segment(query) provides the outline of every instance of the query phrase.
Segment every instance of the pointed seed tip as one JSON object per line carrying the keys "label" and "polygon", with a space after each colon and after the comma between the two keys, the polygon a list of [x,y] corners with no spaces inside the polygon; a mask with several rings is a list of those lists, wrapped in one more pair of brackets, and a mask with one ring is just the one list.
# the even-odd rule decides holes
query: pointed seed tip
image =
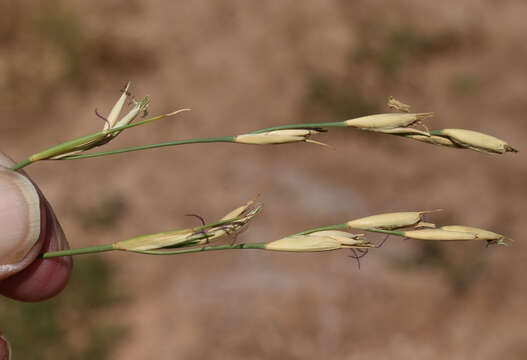
{"label": "pointed seed tip", "polygon": [[335,149],[336,148],[328,144],[323,143],[315,140],[310,139],[306,139],[305,142],[310,143],[316,144],[321,146],[333,149]]}
{"label": "pointed seed tip", "polygon": [[424,113],[417,113],[416,116],[419,120],[421,120],[435,116],[433,112],[426,112]]}
{"label": "pointed seed tip", "polygon": [[420,213],[424,214],[438,212],[444,211],[444,209],[433,209],[435,210],[431,210],[421,211]]}
{"label": "pointed seed tip", "polygon": [[164,116],[172,116],[182,112],[188,111],[192,111],[191,110],[190,108],[183,108],[185,109],[180,109],[167,114]]}

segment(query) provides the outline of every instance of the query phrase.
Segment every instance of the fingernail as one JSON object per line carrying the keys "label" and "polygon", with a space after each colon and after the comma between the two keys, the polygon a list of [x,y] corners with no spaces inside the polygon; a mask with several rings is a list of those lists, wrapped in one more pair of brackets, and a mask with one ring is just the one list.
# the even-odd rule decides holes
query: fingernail
{"label": "fingernail", "polygon": [[8,272],[10,264],[15,264],[21,261],[27,255],[39,238],[40,232],[40,213],[39,196],[34,186],[26,177],[21,174],[0,166],[0,279],[3,272]]}
{"label": "fingernail", "polygon": [[10,360],[11,358],[11,350],[9,342],[7,340],[1,332],[0,334],[0,360]]}

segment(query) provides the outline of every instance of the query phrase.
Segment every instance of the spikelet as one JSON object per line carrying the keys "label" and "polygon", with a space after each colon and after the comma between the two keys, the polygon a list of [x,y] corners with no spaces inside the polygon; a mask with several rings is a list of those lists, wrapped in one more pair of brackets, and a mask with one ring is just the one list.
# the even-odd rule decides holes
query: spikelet
{"label": "spikelet", "polygon": [[348,221],[347,224],[350,228],[359,229],[368,229],[373,228],[390,230],[413,226],[418,224],[423,221],[422,216],[427,213],[437,212],[442,210],[438,209],[437,210],[412,212],[401,212],[387,213],[375,215]]}
{"label": "spikelet", "polygon": [[435,130],[434,133],[440,135],[448,137],[451,141],[459,146],[482,152],[491,153],[502,154],[506,152],[518,152],[505,141],[489,135],[475,131],[462,129],[443,129],[441,130]]}

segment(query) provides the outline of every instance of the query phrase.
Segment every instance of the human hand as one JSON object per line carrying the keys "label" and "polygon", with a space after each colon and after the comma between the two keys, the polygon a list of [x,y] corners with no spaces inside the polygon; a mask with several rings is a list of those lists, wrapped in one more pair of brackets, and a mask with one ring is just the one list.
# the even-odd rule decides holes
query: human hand
{"label": "human hand", "polygon": [[[50,205],[36,186],[30,182],[23,171],[15,172],[8,169],[15,163],[0,151],[0,294],[21,301],[39,301],[47,299],[56,295],[64,288],[70,276],[72,265],[71,257],[62,257],[50,259],[42,259],[36,258],[40,253],[68,249],[68,245],[64,233],[53,212]],[[9,359],[9,345],[0,332],[0,360]]]}

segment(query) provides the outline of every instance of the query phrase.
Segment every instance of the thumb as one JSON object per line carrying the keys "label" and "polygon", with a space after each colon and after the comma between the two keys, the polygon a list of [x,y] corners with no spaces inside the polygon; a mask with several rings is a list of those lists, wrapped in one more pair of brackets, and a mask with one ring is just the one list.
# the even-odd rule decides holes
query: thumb
{"label": "thumb", "polygon": [[21,174],[10,170],[4,167],[0,167],[0,280],[12,275],[24,268],[35,259],[42,245],[42,241],[39,241],[41,218],[41,213],[39,196],[36,189],[28,178]]}
{"label": "thumb", "polygon": [[65,287],[71,274],[72,264],[71,257],[64,257],[48,259],[37,258],[38,253],[63,250],[69,248],[64,233],[49,204],[40,191],[31,181],[23,171],[17,172],[11,171],[8,167],[15,164],[0,151],[0,294],[22,301],[41,301],[56,295]]}

